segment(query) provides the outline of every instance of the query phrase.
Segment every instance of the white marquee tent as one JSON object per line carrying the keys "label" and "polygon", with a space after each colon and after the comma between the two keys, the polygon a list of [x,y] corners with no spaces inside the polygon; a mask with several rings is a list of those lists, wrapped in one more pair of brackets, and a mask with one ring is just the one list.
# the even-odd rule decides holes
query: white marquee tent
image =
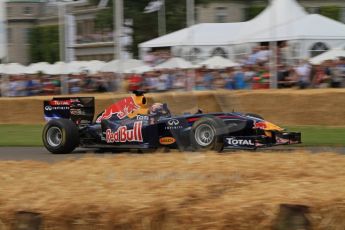
{"label": "white marquee tent", "polygon": [[161,64],[158,65],[153,68],[156,69],[158,70],[161,69],[189,69],[194,68],[193,64],[181,58],[180,58],[174,57],[176,58],[171,58]]}
{"label": "white marquee tent", "polygon": [[169,34],[162,36],[140,44],[139,45],[140,48],[167,47],[174,46],[199,45],[197,46],[221,45],[226,45],[229,43],[229,39],[235,36],[243,24],[244,23],[203,23],[195,25],[189,28],[185,28]]}
{"label": "white marquee tent", "polygon": [[[274,29],[270,28],[264,31],[254,34],[248,34],[242,37],[238,37],[239,41],[254,42],[269,41],[292,40],[328,40],[333,39],[340,40],[344,41],[345,37],[345,24],[339,22],[323,16],[316,14],[310,14],[312,15],[307,15],[297,20],[278,26]],[[274,30],[274,32],[271,31]]]}
{"label": "white marquee tent", "polygon": [[323,62],[327,60],[334,60],[340,57],[345,57],[345,51],[344,49],[336,48],[338,49],[333,49],[323,53],[315,57],[310,59],[309,62],[315,65],[321,64]]}
{"label": "white marquee tent", "polygon": [[[244,43],[248,42],[248,39],[251,39],[251,36],[255,36],[265,31],[269,31],[271,32],[270,36],[274,36],[274,32],[273,29],[279,26],[285,25],[289,23],[298,21],[307,15],[308,15],[302,7],[294,0],[273,0],[271,4],[269,4],[265,10],[257,16],[251,20],[247,21],[241,28],[234,39],[229,40],[229,43]],[[257,40],[260,41],[267,41],[265,40]]]}
{"label": "white marquee tent", "polygon": [[224,58],[220,56],[214,56],[198,64],[199,67],[205,66],[209,69],[223,69],[225,68],[239,66],[239,64],[234,62],[229,59]]}
{"label": "white marquee tent", "polygon": [[[142,54],[150,48],[159,47],[171,47],[172,51],[181,50],[190,52],[191,47],[195,47],[201,50],[200,55],[206,58],[212,55],[212,50],[220,47],[225,50],[227,54],[243,52],[249,53],[252,45],[257,42],[278,41],[284,40],[289,41],[291,49],[292,56],[298,58],[305,58],[310,56],[314,45],[321,42],[326,47],[331,49],[336,47],[345,40],[345,25],[341,23],[323,16],[314,14],[310,15],[298,4],[296,0],[273,0],[263,12],[251,20],[240,23],[208,23],[195,25],[155,39],[139,44]],[[183,52],[174,52],[179,56],[186,56]]]}
{"label": "white marquee tent", "polygon": [[114,60],[104,65],[100,70],[100,72],[104,72],[123,73],[128,70],[131,69],[141,66],[145,65],[143,61],[134,59],[129,59],[125,60],[121,60],[123,61],[118,60]]}
{"label": "white marquee tent", "polygon": [[136,67],[131,69],[129,69],[123,72],[126,74],[130,74],[133,73],[140,74],[152,71],[154,70],[153,67],[147,65],[143,65],[143,66]]}
{"label": "white marquee tent", "polygon": [[5,64],[1,66],[1,73],[8,75],[20,75],[25,73],[26,67],[20,64],[16,63],[8,63],[10,64]]}
{"label": "white marquee tent", "polygon": [[40,72],[44,72],[45,73],[47,71],[51,68],[51,64],[50,64],[46,62],[40,62],[38,63],[34,63],[26,67],[26,69],[24,73],[27,74],[36,74]]}

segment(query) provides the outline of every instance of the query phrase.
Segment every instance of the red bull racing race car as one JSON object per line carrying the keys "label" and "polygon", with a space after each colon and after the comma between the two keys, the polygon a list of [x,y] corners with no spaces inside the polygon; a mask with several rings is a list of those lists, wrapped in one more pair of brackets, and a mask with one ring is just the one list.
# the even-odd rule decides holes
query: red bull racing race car
{"label": "red bull racing race car", "polygon": [[201,110],[194,114],[185,114],[177,116],[172,115],[166,104],[155,103],[149,107],[143,92],[135,91],[135,95],[122,99],[108,107],[100,114],[94,118],[95,108],[93,97],[54,98],[49,101],[44,101],[44,114],[47,121],[43,131],[43,142],[48,151],[55,154],[70,153],[77,147],[116,150],[127,150],[131,149],[146,150],[152,150],[162,147],[184,150],[208,150],[221,151],[225,149],[254,149],[279,145],[297,144],[301,142],[301,134],[297,132],[287,132],[283,129],[265,120],[258,115],[233,112],[211,113],[204,114]]}

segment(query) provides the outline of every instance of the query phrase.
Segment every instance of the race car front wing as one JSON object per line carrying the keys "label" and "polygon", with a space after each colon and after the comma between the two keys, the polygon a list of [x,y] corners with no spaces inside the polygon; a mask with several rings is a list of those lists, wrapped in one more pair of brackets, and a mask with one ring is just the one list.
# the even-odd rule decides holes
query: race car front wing
{"label": "race car front wing", "polygon": [[281,145],[285,145],[298,144],[302,143],[301,140],[301,133],[297,132],[273,132],[272,131],[271,136],[264,135],[250,136],[225,136],[224,139],[224,149],[252,149],[263,148]]}

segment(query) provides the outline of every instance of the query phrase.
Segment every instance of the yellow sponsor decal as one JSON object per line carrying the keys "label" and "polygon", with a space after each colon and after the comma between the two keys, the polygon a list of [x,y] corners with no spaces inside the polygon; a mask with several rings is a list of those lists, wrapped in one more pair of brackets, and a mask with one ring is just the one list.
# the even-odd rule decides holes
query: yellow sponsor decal
{"label": "yellow sponsor decal", "polygon": [[159,139],[160,144],[164,145],[168,145],[172,144],[176,142],[176,139],[172,137],[163,137]]}

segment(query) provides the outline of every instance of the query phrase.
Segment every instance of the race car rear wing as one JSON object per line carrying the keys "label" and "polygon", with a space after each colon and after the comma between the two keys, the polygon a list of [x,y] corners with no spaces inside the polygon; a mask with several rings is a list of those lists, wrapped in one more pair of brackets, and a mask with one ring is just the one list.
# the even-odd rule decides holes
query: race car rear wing
{"label": "race car rear wing", "polygon": [[51,100],[44,101],[43,107],[45,120],[57,119],[61,118],[70,119],[79,126],[82,125],[86,125],[92,123],[94,115],[95,109],[94,97],[72,97],[68,98],[64,97],[59,98],[55,97]]}

